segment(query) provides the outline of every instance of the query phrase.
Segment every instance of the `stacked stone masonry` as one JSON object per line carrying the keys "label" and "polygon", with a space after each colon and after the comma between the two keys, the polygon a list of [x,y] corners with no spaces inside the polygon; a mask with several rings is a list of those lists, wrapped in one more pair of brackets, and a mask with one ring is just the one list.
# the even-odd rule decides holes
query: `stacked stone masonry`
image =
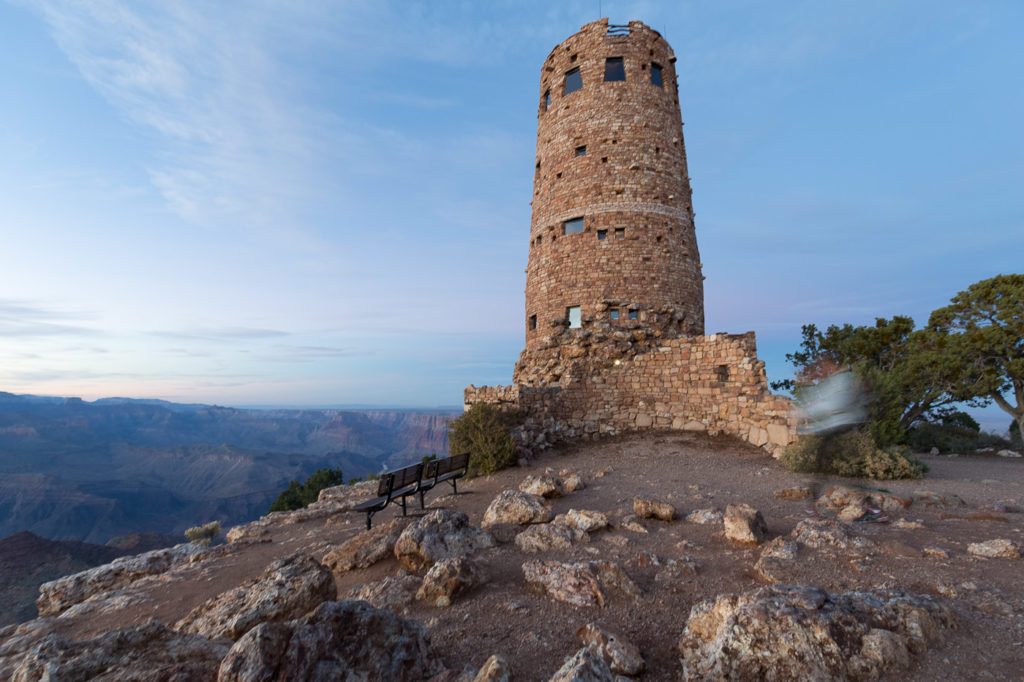
{"label": "stacked stone masonry", "polygon": [[[630,22],[628,31],[610,32],[607,19],[590,23],[551,52],[542,68],[532,219],[526,290],[526,349],[538,348],[553,326],[567,320],[567,308],[579,306],[583,316],[593,316],[608,298],[651,307],[673,306],[680,314],[671,336],[703,334],[703,279],[695,235],[673,53],[669,45],[658,33],[638,21]],[[623,80],[605,80],[608,59],[621,60]],[[566,93],[567,77],[578,73],[580,88]],[[623,307],[614,322],[626,322],[629,311]],[[603,306],[600,311],[611,319],[613,311]],[[575,224],[565,223],[582,218],[582,230]]]}

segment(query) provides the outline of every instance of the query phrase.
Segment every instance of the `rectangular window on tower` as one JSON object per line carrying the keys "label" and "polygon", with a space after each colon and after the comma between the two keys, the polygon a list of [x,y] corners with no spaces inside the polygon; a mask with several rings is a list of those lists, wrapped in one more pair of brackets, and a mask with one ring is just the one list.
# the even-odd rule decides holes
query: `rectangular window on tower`
{"label": "rectangular window on tower", "polygon": [[582,79],[579,66],[568,71],[565,75],[564,92],[563,94],[567,95],[582,88]]}
{"label": "rectangular window on tower", "polygon": [[619,320],[619,317],[620,313],[618,309],[612,309],[609,313],[610,320],[615,321]]}
{"label": "rectangular window on tower", "polygon": [[574,152],[576,157],[585,156],[586,154],[586,145],[582,145],[577,147],[576,147]]}
{"label": "rectangular window on tower", "polygon": [[597,239],[600,240],[605,240],[607,237],[607,231],[606,229],[604,230],[597,230]]}
{"label": "rectangular window on tower", "polygon": [[563,234],[566,235],[582,232],[584,229],[584,221],[583,217],[580,217],[564,221],[563,226]]}
{"label": "rectangular window on tower", "polygon": [[614,229],[614,235],[616,239],[624,239],[625,235],[625,227],[620,227]]}
{"label": "rectangular window on tower", "polygon": [[570,328],[581,328],[581,311],[580,306],[571,306],[566,308],[566,316]]}
{"label": "rectangular window on tower", "polygon": [[651,83],[658,87],[663,87],[662,72],[662,68],[659,64],[652,63],[650,72],[651,76]]}
{"label": "rectangular window on tower", "polygon": [[543,96],[543,110],[547,111],[551,103],[551,99],[550,90],[546,90]]}
{"label": "rectangular window on tower", "polygon": [[638,318],[638,311],[634,309],[632,309],[628,311],[628,319],[631,320],[637,320]]}
{"label": "rectangular window on tower", "polygon": [[604,81],[625,81],[626,77],[624,67],[624,61],[622,57],[610,57],[606,59]]}
{"label": "rectangular window on tower", "polygon": [[537,329],[537,315],[531,315],[528,319],[528,329],[533,330]]}

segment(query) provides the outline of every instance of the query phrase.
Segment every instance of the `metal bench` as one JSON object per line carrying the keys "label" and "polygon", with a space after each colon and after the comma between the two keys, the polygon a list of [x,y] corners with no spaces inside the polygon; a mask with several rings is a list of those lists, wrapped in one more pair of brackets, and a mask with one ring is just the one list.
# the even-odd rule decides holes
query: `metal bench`
{"label": "metal bench", "polygon": [[468,469],[469,453],[428,461],[421,488],[421,509],[423,505],[423,492],[432,488],[442,482],[447,482],[452,485],[454,494],[458,494],[457,487],[457,480],[465,476]]}
{"label": "metal bench", "polygon": [[402,508],[402,515],[407,516],[406,497],[421,492],[421,508],[422,506],[422,497],[421,486],[423,470],[423,464],[417,464],[394,471],[382,474],[378,486],[376,497],[361,503],[351,508],[355,511],[364,511],[367,515],[366,520],[367,530],[371,528],[372,515],[388,506],[392,500],[398,500]]}

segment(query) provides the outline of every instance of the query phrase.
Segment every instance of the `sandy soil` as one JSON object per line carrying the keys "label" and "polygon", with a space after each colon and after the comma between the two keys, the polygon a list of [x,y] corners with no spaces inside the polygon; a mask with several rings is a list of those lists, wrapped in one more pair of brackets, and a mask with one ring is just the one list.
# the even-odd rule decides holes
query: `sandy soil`
{"label": "sandy soil", "polygon": [[[428,493],[428,508],[447,507],[462,510],[478,525],[488,504],[501,489],[516,487],[525,476],[550,469],[580,472],[588,487],[552,501],[555,514],[574,508],[630,514],[634,495],[653,496],[673,503],[682,517],[692,510],[745,502],[762,511],[772,537],[789,533],[808,513],[809,501],[774,499],[773,490],[809,484],[821,490],[834,483],[882,489],[907,496],[918,490],[957,494],[967,502],[967,508],[912,507],[889,516],[919,522],[920,528],[898,528],[891,524],[854,524],[851,530],[874,541],[873,548],[838,557],[803,547],[789,583],[814,585],[830,591],[895,587],[947,600],[959,615],[958,625],[944,642],[917,659],[910,670],[892,675],[891,680],[1024,680],[1024,560],[978,558],[966,553],[968,543],[1004,537],[1024,545],[1024,513],[991,511],[996,505],[1024,508],[1024,459],[989,457],[923,457],[931,469],[923,480],[883,483],[793,474],[761,451],[731,439],[676,432],[623,437],[551,451],[525,467],[461,483],[459,496]],[[480,666],[491,653],[501,653],[512,663],[515,680],[545,680],[579,647],[573,632],[586,622],[597,622],[618,630],[640,648],[648,664],[643,680],[678,680],[680,669],[677,645],[692,604],[720,594],[747,591],[765,584],[751,570],[759,550],[732,544],[721,535],[721,526],[646,520],[647,533],[617,530],[594,532],[590,541],[563,552],[524,554],[508,543],[476,555],[491,572],[492,581],[442,609],[413,603],[402,614],[426,623],[434,643],[450,667]],[[115,623],[97,619],[64,627],[65,634],[80,638],[154,618],[170,624],[207,599],[258,574],[273,559],[303,549],[319,559],[330,547],[364,529],[364,516],[350,513],[326,526],[319,520],[272,531],[270,542],[249,544],[196,570],[194,580],[156,588],[152,600],[118,613]],[[552,601],[529,590],[522,577],[521,562],[532,559],[603,559],[617,560],[645,593],[637,603],[616,599],[604,608],[573,606]],[[645,550],[665,559],[686,554],[701,565],[696,576],[668,585],[654,583],[656,568],[637,557]],[[397,561],[389,559],[373,567],[336,576],[339,595],[357,585],[399,572]],[[375,525],[391,518],[390,508],[375,518]]]}

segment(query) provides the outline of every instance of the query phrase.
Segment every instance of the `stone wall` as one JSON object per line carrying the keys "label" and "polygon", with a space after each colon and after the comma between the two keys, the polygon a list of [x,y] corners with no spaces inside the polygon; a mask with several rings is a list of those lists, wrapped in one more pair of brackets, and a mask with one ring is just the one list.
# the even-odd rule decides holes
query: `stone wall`
{"label": "stone wall", "polygon": [[586,355],[569,362],[556,383],[491,387],[467,387],[464,397],[467,408],[476,401],[518,408],[524,412],[527,421],[517,436],[525,448],[533,449],[564,441],[648,429],[675,429],[730,434],[777,455],[792,440],[796,424],[790,400],[769,392],[763,363],[757,359],[754,334],[718,335],[669,339],[631,357],[602,358]]}

